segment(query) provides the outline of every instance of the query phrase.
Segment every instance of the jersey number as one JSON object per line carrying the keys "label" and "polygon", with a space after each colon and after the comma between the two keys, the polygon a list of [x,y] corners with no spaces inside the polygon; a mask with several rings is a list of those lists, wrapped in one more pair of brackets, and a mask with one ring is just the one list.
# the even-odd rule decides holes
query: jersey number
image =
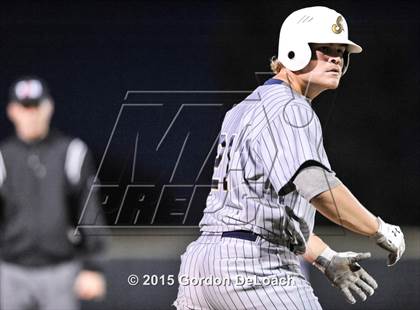
{"label": "jersey number", "polygon": [[219,184],[222,184],[222,189],[227,192],[228,186],[227,177],[229,170],[229,164],[231,157],[231,151],[236,135],[237,134],[233,134],[229,139],[227,134],[222,133],[219,139],[219,143],[217,149],[217,153],[214,165],[214,172],[213,176],[217,178],[212,179],[212,190],[219,190]]}

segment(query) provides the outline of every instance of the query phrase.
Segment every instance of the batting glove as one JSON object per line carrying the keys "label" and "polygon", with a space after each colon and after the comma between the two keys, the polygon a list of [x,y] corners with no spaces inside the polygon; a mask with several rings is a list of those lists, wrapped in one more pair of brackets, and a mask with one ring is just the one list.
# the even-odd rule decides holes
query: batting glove
{"label": "batting glove", "polygon": [[398,226],[392,225],[385,223],[382,219],[378,217],[379,227],[378,232],[374,235],[372,237],[380,247],[390,252],[388,256],[388,260],[387,265],[391,266],[397,263],[403,254],[405,250],[405,243],[404,236],[400,227]]}
{"label": "batting glove", "polygon": [[331,282],[333,286],[337,287],[344,295],[347,302],[353,304],[357,302],[353,295],[354,294],[358,295],[363,302],[367,299],[367,295],[371,296],[378,285],[374,279],[357,263],[360,261],[368,258],[372,255],[368,253],[342,252],[338,253],[327,247],[315,261],[314,264],[317,268],[321,270]]}

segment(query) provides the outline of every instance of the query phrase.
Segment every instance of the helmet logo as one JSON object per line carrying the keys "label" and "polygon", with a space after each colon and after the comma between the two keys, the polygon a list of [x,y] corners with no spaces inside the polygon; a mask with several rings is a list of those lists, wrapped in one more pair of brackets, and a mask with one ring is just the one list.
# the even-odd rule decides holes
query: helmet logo
{"label": "helmet logo", "polygon": [[339,34],[343,31],[344,31],[343,23],[342,25],[343,20],[342,16],[339,16],[336,21],[336,23],[332,25],[332,30],[334,33]]}

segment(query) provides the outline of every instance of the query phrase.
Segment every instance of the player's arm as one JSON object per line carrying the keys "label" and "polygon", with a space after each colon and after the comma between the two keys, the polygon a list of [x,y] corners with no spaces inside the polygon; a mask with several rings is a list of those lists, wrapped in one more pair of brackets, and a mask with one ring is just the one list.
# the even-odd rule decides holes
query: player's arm
{"label": "player's arm", "polygon": [[305,260],[306,260],[318,268],[331,282],[335,286],[344,294],[345,298],[348,302],[354,304],[356,300],[353,295],[355,294],[364,301],[369,296],[373,295],[374,291],[378,286],[376,282],[357,262],[370,257],[370,253],[342,252],[338,253],[333,250],[317,236],[312,234],[309,238],[304,256]]}
{"label": "player's arm", "polygon": [[404,237],[400,227],[388,224],[384,222],[378,217],[376,217],[361,204],[333,173],[317,166],[312,166],[302,170],[296,177],[293,182],[298,192],[305,198],[323,215],[333,222],[359,234],[371,237],[376,241],[378,245],[390,252],[388,259],[388,266],[395,264],[401,257],[405,249]]}
{"label": "player's arm", "polygon": [[[84,243],[86,252],[83,269],[77,277],[74,285],[74,289],[80,299],[87,300],[100,299],[104,297],[106,293],[106,280],[103,273],[102,267],[99,261],[101,261],[105,251],[106,241],[102,236],[89,236],[86,232]],[[98,193],[89,191],[93,185],[95,170],[92,154],[88,150],[81,170],[80,190],[79,199],[79,212],[85,208],[87,217],[89,212],[96,212],[95,220],[95,225],[105,225],[104,215],[100,206]]]}
{"label": "player's arm", "polygon": [[310,236],[306,246],[306,251],[303,255],[304,259],[308,262],[312,264],[314,263],[314,262],[328,246],[323,240],[314,234],[312,233]]}
{"label": "player's arm", "polygon": [[[83,224],[86,219],[93,221],[95,225],[105,225],[104,216],[100,205],[98,191],[91,191],[96,170],[92,155],[83,142],[75,138],[68,148],[67,153],[68,158],[72,158],[77,159],[77,165],[66,165],[66,174],[72,189],[73,206],[77,216],[72,216],[73,223],[76,228],[79,224],[79,220],[81,225],[78,229],[82,239],[79,245],[82,256],[82,269],[75,281],[74,290],[80,299],[88,300],[104,298],[106,291],[106,280],[103,273],[102,263],[106,245],[106,241],[103,235],[91,235],[85,229]],[[81,170],[70,170],[74,167]],[[83,215],[83,219],[79,218]]]}
{"label": "player's arm", "polygon": [[379,229],[379,224],[378,219],[361,204],[343,184],[339,184],[338,186],[334,187],[329,190],[319,194],[310,201],[321,214],[335,223],[348,229],[356,233],[367,236],[373,236]]}

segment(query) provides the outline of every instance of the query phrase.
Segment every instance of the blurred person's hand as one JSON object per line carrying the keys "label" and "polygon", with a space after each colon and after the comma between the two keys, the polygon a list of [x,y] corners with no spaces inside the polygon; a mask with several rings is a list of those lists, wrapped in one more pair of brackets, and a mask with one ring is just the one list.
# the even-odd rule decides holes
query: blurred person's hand
{"label": "blurred person's hand", "polygon": [[101,299],[105,296],[106,290],[106,282],[104,277],[101,273],[93,271],[82,270],[78,275],[75,282],[74,287],[75,292],[78,297],[83,300],[88,300]]}

